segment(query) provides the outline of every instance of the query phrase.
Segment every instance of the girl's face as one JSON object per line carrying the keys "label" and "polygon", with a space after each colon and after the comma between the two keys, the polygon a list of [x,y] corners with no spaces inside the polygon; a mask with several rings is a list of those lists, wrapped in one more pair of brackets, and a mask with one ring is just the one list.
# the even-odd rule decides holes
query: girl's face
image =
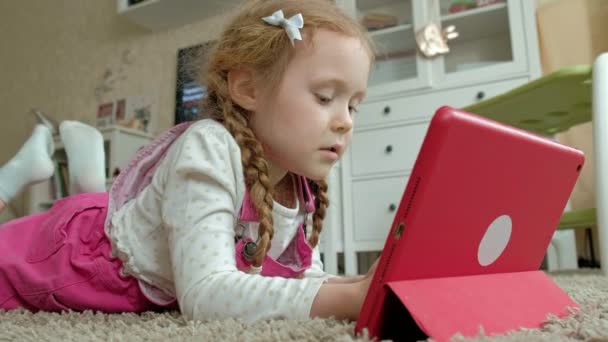
{"label": "girl's face", "polygon": [[296,40],[294,56],[287,66],[279,85],[273,89],[262,87],[256,98],[256,105],[250,121],[253,131],[264,147],[265,157],[269,163],[271,176],[280,178],[288,171],[315,180],[325,179],[334,163],[340,158],[351,141],[353,126],[353,117],[359,104],[365,95],[370,68],[370,55],[359,39],[324,29],[320,29],[314,34],[311,45]]}

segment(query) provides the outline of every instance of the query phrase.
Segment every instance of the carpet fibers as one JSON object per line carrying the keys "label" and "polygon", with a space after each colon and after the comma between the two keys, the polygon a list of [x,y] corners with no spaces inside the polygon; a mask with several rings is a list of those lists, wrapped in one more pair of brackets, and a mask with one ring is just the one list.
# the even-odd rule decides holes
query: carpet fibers
{"label": "carpet fibers", "polygon": [[[354,337],[353,332],[354,324],[328,319],[317,319],[305,321],[292,321],[278,320],[261,322],[253,325],[248,325],[236,320],[229,320],[209,322],[187,322],[177,313],[114,314],[110,315],[90,312],[78,313],[32,313],[20,310],[6,312],[0,311],[0,341],[191,341],[370,341],[364,337]],[[579,271],[568,273],[556,273],[550,275],[581,307],[579,311],[564,319],[549,317],[541,329],[522,329],[513,331],[504,335],[488,337],[481,334],[475,338],[462,338],[457,336],[452,340],[461,341],[595,341],[608,341],[608,278],[594,271]]]}

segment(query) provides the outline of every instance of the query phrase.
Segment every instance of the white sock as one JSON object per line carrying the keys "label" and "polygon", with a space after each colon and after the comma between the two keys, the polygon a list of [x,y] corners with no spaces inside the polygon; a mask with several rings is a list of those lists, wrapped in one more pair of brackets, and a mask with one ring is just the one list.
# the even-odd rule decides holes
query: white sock
{"label": "white sock", "polygon": [[60,125],[59,129],[61,138],[67,155],[69,175],[69,193],[74,194],[88,192],[102,192],[106,191],[105,182],[105,165],[104,144],[103,137],[99,131],[95,128],[80,122],[74,121],[63,121]]}
{"label": "white sock", "polygon": [[54,145],[50,129],[44,125],[38,124],[34,129],[32,134],[13,158],[0,168],[0,200],[7,203],[15,196],[21,192],[24,187],[47,179],[51,177],[54,171],[54,165],[51,159],[54,149]]}

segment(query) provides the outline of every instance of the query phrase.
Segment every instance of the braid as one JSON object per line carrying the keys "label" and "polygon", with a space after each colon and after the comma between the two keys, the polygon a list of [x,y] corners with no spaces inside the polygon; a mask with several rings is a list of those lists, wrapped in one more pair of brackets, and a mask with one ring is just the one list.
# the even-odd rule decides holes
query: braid
{"label": "braid", "polygon": [[250,197],[259,217],[258,239],[257,243],[258,247],[254,255],[253,266],[257,267],[261,266],[265,256],[271,245],[271,241],[274,234],[272,213],[273,205],[273,189],[268,174],[268,165],[266,161],[263,157],[263,153],[261,145],[248,125],[248,122],[243,114],[235,108],[230,100],[225,101],[221,101],[222,96],[217,96],[218,101],[223,113],[224,123],[229,132],[233,135],[241,150],[241,158],[243,166],[246,186],[250,189]]}
{"label": "braid", "polygon": [[322,230],[323,226],[323,221],[326,214],[326,210],[329,205],[329,200],[327,196],[328,184],[324,179],[320,181],[313,181],[312,191],[315,198],[315,211],[313,217],[313,229],[311,235],[309,239],[309,244],[314,248],[318,243],[320,234]]}

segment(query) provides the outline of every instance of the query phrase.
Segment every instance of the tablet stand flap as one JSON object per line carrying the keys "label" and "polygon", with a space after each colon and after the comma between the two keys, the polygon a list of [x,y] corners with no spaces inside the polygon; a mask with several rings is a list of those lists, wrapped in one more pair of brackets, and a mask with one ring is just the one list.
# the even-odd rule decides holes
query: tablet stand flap
{"label": "tablet stand flap", "polygon": [[[386,284],[395,295],[388,297],[400,302],[406,308],[400,313],[408,312],[411,316],[402,319],[412,319],[420,330],[437,341],[446,341],[456,333],[466,336],[476,336],[481,332],[488,335],[505,332],[523,327],[530,328],[538,328],[552,314],[562,318],[570,312],[567,308],[576,308],[577,304],[542,271],[521,272],[411,280],[390,282]],[[393,318],[391,322],[400,321]]]}

